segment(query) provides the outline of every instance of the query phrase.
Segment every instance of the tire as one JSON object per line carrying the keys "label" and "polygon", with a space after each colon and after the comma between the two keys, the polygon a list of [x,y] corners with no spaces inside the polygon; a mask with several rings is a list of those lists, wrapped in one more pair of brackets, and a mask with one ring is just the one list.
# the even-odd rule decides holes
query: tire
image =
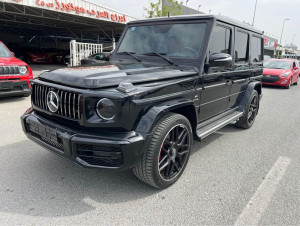
{"label": "tire", "polygon": [[289,81],[289,82],[288,86],[284,87],[287,89],[290,89],[292,82],[292,76]]}
{"label": "tire", "polygon": [[256,116],[258,112],[259,106],[259,99],[258,92],[255,90],[253,90],[248,102],[244,110],[244,115],[240,118],[236,124],[236,126],[246,129],[250,128],[253,124],[255,120]]}
{"label": "tire", "polygon": [[298,76],[296,83],[295,81],[294,85],[298,85],[299,78]]}
{"label": "tire", "polygon": [[146,139],[143,155],[141,159],[132,171],[138,179],[154,187],[161,189],[167,188],[176,182],[182,174],[187,164],[190,154],[192,135],[192,131],[190,123],[188,119],[180,114],[169,113],[157,122],[152,131],[151,135]]}

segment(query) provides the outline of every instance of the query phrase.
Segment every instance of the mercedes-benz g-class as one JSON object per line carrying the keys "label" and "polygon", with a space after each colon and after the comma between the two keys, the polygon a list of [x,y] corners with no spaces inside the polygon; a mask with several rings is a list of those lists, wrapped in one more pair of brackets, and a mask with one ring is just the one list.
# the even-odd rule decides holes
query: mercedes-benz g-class
{"label": "mercedes-benz g-class", "polygon": [[248,25],[234,21],[224,17],[208,15],[196,15],[142,20],[128,23],[109,62],[103,64],[81,67],[65,68],[43,73],[36,79],[32,81],[32,108],[28,109],[21,119],[24,131],[30,139],[57,154],[82,166],[87,167],[124,170],[130,168],[139,179],[157,188],[165,188],[173,184],[183,173],[189,158],[193,139],[201,140],[210,134],[230,123],[236,122],[237,126],[248,129],[252,126],[258,112],[260,99],[262,95],[261,88],[263,53],[263,41],[262,32]]}

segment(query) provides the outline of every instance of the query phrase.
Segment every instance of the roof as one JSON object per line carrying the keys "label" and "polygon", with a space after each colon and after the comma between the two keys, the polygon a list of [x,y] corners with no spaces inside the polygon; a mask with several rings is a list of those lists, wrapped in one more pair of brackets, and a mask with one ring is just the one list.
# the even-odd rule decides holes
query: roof
{"label": "roof", "polygon": [[262,35],[263,33],[264,32],[254,27],[231,18],[219,15],[203,14],[195,14],[193,15],[185,15],[175,16],[165,17],[151,18],[140,20],[132,21],[128,23],[130,24],[143,23],[151,22],[151,21],[155,22],[162,21],[188,20],[203,19],[213,19],[232,25],[251,31]]}

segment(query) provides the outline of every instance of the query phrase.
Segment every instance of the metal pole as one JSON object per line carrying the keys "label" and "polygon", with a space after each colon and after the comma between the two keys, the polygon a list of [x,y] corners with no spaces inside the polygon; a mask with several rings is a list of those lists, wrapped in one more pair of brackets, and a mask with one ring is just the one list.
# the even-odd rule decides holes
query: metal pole
{"label": "metal pole", "polygon": [[294,34],[292,42],[292,46],[293,45],[295,36],[297,35],[295,34]]}
{"label": "metal pole", "polygon": [[253,19],[252,26],[254,26],[254,23],[256,11],[257,4],[257,0],[256,0],[254,12]]}
{"label": "metal pole", "polygon": [[[289,20],[289,18],[285,18],[287,19],[284,19],[283,23],[282,30],[280,38],[280,42],[279,42],[281,50],[282,51],[283,50],[281,41],[282,39],[283,32],[284,28],[285,21],[288,20]],[[277,57],[278,59],[279,57],[279,52]]]}
{"label": "metal pole", "polygon": [[283,44],[281,42],[283,33],[285,21],[289,20],[289,18],[285,19],[284,19],[283,23],[282,30],[280,38],[280,42],[279,42],[281,46]]}

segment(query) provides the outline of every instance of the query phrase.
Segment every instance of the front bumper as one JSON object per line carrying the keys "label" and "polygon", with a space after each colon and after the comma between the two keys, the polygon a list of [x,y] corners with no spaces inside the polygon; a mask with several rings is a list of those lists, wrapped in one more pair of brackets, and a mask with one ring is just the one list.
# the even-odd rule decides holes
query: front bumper
{"label": "front bumper", "polygon": [[27,96],[31,94],[31,90],[29,86],[28,81],[14,80],[0,80],[0,97],[5,96]]}
{"label": "front bumper", "polygon": [[[133,168],[141,158],[144,144],[144,136],[134,133],[136,132],[118,133],[103,133],[93,134],[64,127],[49,121],[32,112],[29,114],[24,114],[21,118],[22,128],[28,138],[40,145],[64,158],[84,167],[123,170]],[[46,133],[57,136],[57,141],[55,142],[47,136],[41,136],[42,132],[37,132],[32,128],[32,124],[38,127],[46,128]]]}
{"label": "front bumper", "polygon": [[289,79],[292,79],[289,77],[284,77],[282,78],[278,76],[271,76],[269,77],[263,76],[262,80],[262,84],[264,85],[281,86],[288,86],[289,84]]}

